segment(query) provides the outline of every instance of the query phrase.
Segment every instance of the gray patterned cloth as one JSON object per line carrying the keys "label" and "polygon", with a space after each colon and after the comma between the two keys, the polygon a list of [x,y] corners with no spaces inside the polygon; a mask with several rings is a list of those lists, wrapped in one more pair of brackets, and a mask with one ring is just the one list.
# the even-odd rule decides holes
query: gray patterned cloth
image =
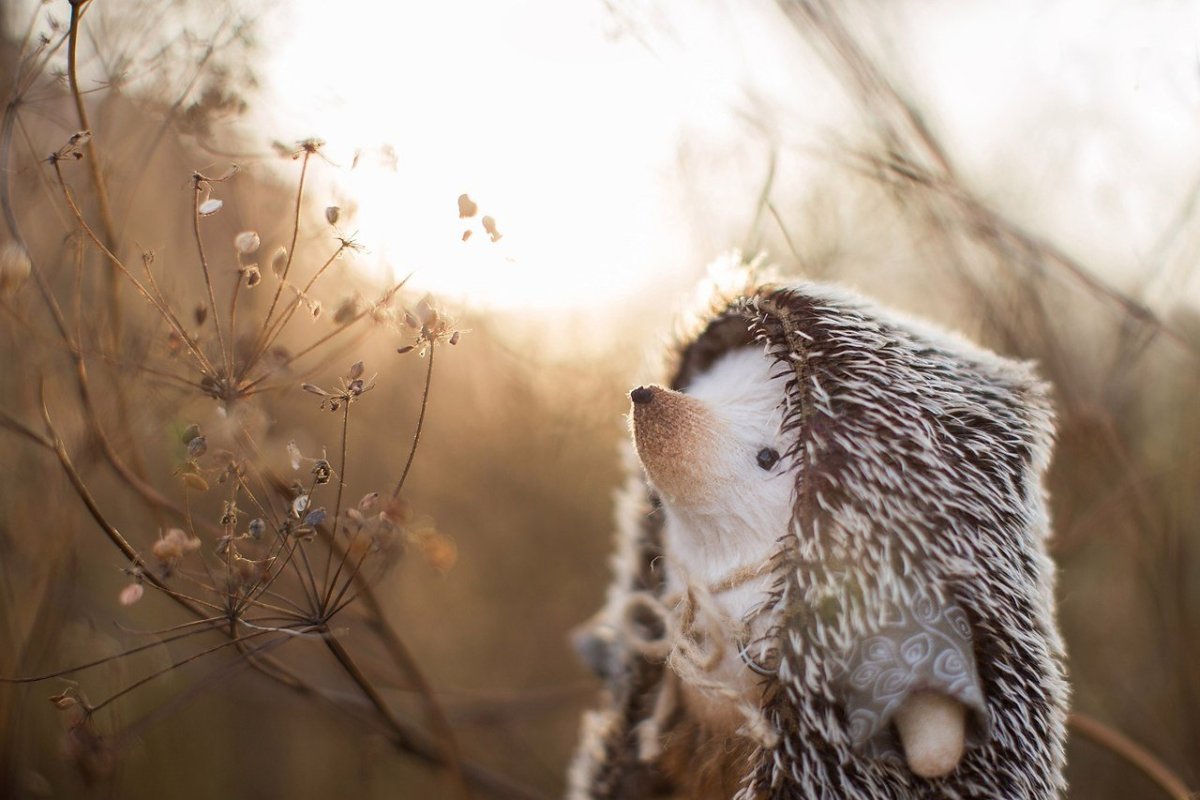
{"label": "gray patterned cloth", "polygon": [[971,628],[966,613],[952,602],[939,603],[923,592],[918,593],[910,607],[889,608],[889,619],[877,632],[859,641],[849,654],[845,664],[845,704],[853,745],[860,755],[894,761],[904,758],[890,721],[908,695],[921,690],[935,691],[956,699],[969,709],[967,747],[985,743],[988,737],[988,716],[973,652]]}

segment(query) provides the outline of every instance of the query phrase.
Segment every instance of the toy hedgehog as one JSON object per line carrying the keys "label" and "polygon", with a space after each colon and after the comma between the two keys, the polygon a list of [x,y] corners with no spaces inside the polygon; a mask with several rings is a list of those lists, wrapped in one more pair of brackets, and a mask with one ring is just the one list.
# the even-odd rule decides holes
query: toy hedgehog
{"label": "toy hedgehog", "polygon": [[639,462],[621,506],[616,576],[605,607],[576,637],[577,648],[606,682],[604,706],[587,714],[568,789],[572,798],[1041,798],[1057,796],[1063,789],[1067,686],[1053,608],[1053,567],[1045,548],[1048,525],[1042,481],[1054,433],[1046,388],[1028,368],[827,286],[753,286],[721,304],[675,350],[665,386],[642,386],[631,391],[633,440]]}

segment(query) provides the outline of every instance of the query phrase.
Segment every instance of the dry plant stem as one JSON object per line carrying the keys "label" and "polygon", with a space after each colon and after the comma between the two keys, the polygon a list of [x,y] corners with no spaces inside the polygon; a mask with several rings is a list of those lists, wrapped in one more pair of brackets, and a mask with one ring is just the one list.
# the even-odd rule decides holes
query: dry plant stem
{"label": "dry plant stem", "polygon": [[307,169],[311,153],[307,147],[304,151],[293,216],[293,232],[283,272],[278,278],[277,286],[270,305],[263,321],[263,326],[258,337],[259,345],[254,348],[253,352],[265,351],[267,336],[274,312],[287,279],[294,256],[299,229],[304,187]]}
{"label": "dry plant stem", "polygon": [[343,568],[349,548],[344,550],[336,572],[331,582],[329,573],[334,549],[332,543],[337,540],[342,504],[343,492],[345,485],[348,439],[348,430],[351,402],[347,400],[344,407],[343,416],[343,424],[341,434],[341,447],[340,462],[337,473],[338,483],[332,529],[330,536],[331,545],[327,550],[323,578],[325,589],[320,610],[324,616],[330,607],[330,599],[339,576]]}
{"label": "dry plant stem", "polygon": [[51,159],[63,195],[76,221],[91,240],[108,258],[115,267],[130,280],[138,291],[155,309],[168,324],[185,345],[189,353],[195,360],[201,372],[214,376],[216,372],[211,363],[203,353],[195,348],[178,319],[166,304],[154,296],[137,278],[112,251],[108,249],[85,220],[66,183],[57,159]]}
{"label": "dry plant stem", "polygon": [[[70,0],[71,11],[68,34],[67,75],[81,130],[90,131],[91,127],[86,108],[78,85],[77,72],[77,48],[80,19],[83,7],[91,0]],[[90,137],[84,144],[84,148],[91,178],[96,190],[97,207],[106,248],[115,254],[118,247],[107,190],[93,141]],[[113,267],[108,274],[109,307],[111,328],[110,332],[111,344],[114,348],[119,340],[122,323],[117,270]]]}
{"label": "dry plant stem", "polygon": [[[327,635],[323,640],[335,657],[386,722],[394,735],[404,742],[407,748],[412,748],[415,743],[407,739],[408,731],[395,715],[375,686],[360,669],[339,641]],[[458,796],[469,797],[460,762],[455,758],[450,764],[455,780]],[[449,743],[455,741],[451,736]]]}
{"label": "dry plant stem", "polygon": [[258,631],[242,636],[233,636],[230,641],[225,641],[180,660],[149,674],[118,691],[89,709],[90,714],[98,711],[114,701],[159,677],[200,658],[211,654],[234,645],[240,645],[269,633],[268,631]]}
{"label": "dry plant stem", "polygon": [[[213,316],[213,324],[217,333],[219,346],[226,365],[225,375],[228,379],[232,377],[232,353],[231,348],[227,348],[220,321],[215,292],[203,243],[200,227],[200,212],[201,198],[207,181],[196,172],[193,176],[194,190],[193,195],[193,230],[199,258],[208,295],[210,310]],[[234,335],[231,328],[230,337]]]}
{"label": "dry plant stem", "polygon": [[393,499],[398,496],[405,483],[414,460],[424,423],[430,391],[432,373],[436,348],[436,342],[430,341],[427,367],[420,411],[413,440],[405,467],[392,495]]}
{"label": "dry plant stem", "polygon": [[1120,756],[1136,768],[1174,800],[1193,800],[1196,796],[1180,778],[1150,752],[1116,730],[1085,714],[1074,712],[1068,717],[1068,724],[1073,730],[1106,749]]}
{"label": "dry plant stem", "polygon": [[[34,676],[25,676],[14,678],[6,678],[0,677],[0,682],[18,684],[39,682],[84,671],[88,669],[156,647],[190,637],[198,633],[205,633],[210,631],[205,629],[191,630],[131,648],[116,654],[67,668]],[[223,620],[223,617],[210,617],[186,623],[190,627]]]}
{"label": "dry plant stem", "polygon": [[[280,315],[267,328],[261,342],[256,348],[252,358],[248,359],[246,369],[267,351],[282,333],[284,329],[315,284],[323,274],[346,249],[346,244],[342,243],[310,279],[304,288]],[[284,285],[281,277],[280,288]]]}

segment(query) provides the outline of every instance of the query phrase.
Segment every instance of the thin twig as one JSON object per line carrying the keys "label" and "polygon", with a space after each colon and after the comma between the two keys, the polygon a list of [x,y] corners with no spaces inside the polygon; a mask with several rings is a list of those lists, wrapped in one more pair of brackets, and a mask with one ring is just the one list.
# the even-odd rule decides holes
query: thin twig
{"label": "thin twig", "polygon": [[1193,800],[1196,796],[1180,777],[1150,752],[1120,732],[1088,715],[1078,712],[1069,714],[1068,724],[1071,729],[1122,758],[1136,768],[1174,800]]}
{"label": "thin twig", "polygon": [[392,498],[398,497],[405,483],[414,460],[424,423],[430,391],[432,373],[436,348],[436,341],[430,340],[429,345],[428,361],[419,416],[409,454],[402,474],[393,492]]}

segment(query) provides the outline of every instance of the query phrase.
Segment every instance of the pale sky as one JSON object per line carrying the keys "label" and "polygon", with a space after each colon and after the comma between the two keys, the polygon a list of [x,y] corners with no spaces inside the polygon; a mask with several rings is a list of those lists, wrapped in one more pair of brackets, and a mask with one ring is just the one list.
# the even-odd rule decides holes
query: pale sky
{"label": "pale sky", "polygon": [[[270,128],[282,138],[317,135],[328,141],[331,160],[347,167],[360,148],[359,166],[338,176],[329,201],[358,208],[352,221],[380,267],[402,275],[415,268],[421,285],[483,304],[508,308],[552,303],[586,307],[620,302],[654,285],[679,286],[724,248],[740,245],[721,231],[696,231],[686,210],[697,205],[745,217],[762,178],[765,144],[738,115],[756,96],[776,117],[786,158],[803,159],[796,147],[824,143],[853,119],[773,4],[683,1],[614,4],[617,15],[601,2],[459,0],[430,4],[294,1],[269,26],[274,54],[265,74]],[[888,16],[877,23],[883,47],[960,165],[985,197],[1120,283],[1144,267],[1163,231],[1200,175],[1200,45],[1197,3],[1070,0],[969,3],[929,0],[873,7]],[[493,245],[475,223],[472,239],[463,244],[454,199],[464,191],[496,220],[504,239]],[[377,155],[384,145],[397,154],[394,172]],[[805,176],[802,162],[780,173]]]}

